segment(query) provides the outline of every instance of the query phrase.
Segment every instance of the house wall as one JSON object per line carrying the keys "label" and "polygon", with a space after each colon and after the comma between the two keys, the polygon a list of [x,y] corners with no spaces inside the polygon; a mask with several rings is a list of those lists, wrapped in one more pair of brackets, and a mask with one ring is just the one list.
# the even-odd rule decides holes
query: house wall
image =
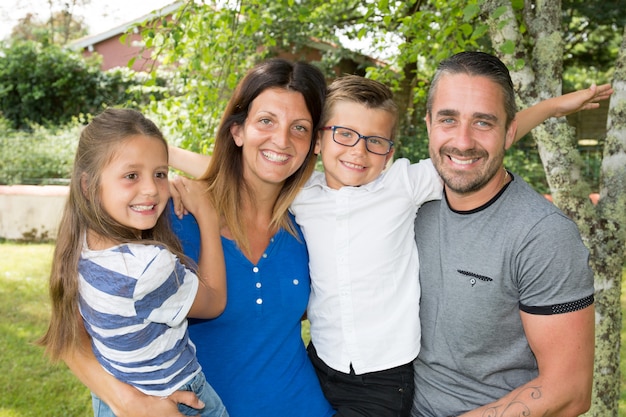
{"label": "house wall", "polygon": [[96,53],[102,56],[103,61],[101,66],[102,70],[106,70],[117,67],[127,67],[128,62],[134,57],[138,56],[141,52],[143,58],[137,58],[132,67],[133,70],[138,71],[147,70],[149,72],[156,63],[150,59],[151,50],[147,50],[141,51],[142,45],[142,41],[141,36],[137,33],[132,33],[126,37],[125,43],[121,43],[121,35],[117,35],[94,44],[89,49],[85,48],[83,51],[83,56],[88,57]]}
{"label": "house wall", "polygon": [[45,186],[15,185],[13,186],[0,186],[0,238],[11,240],[23,240],[30,241],[51,240],[57,238],[58,226],[69,190],[68,186]]}
{"label": "house wall", "polygon": [[[56,240],[59,224],[69,191],[69,186],[44,186],[16,185],[14,186],[0,186],[0,239],[23,241],[31,241]],[[599,194],[591,194],[590,198],[593,204],[598,204]],[[552,201],[551,195],[544,195],[548,200]]]}

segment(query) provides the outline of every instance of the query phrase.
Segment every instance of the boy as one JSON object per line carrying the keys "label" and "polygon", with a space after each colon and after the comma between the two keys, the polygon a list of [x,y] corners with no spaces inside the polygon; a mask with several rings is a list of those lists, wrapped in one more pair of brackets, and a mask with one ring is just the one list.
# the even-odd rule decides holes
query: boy
{"label": "boy", "polygon": [[418,355],[420,343],[418,257],[412,227],[417,209],[426,201],[441,198],[442,183],[430,160],[411,165],[407,159],[397,160],[383,173],[394,152],[393,145],[398,111],[390,90],[380,82],[357,76],[344,76],[330,84],[315,152],[321,155],[325,173],[315,172],[292,204],[291,209],[303,231],[310,256],[311,292],[307,314],[311,324],[311,343],[308,350],[327,398],[337,410],[337,416],[407,416],[410,411],[413,393],[412,361]]}

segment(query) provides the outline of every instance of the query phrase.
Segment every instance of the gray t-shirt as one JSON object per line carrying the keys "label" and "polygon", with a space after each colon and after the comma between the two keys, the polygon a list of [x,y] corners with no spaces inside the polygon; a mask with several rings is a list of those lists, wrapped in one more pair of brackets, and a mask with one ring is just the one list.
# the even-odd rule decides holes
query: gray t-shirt
{"label": "gray t-shirt", "polygon": [[414,363],[415,375],[415,393],[412,417],[437,417],[458,415],[498,399],[537,376],[537,363],[528,345],[521,322],[520,310],[533,314],[559,314],[584,308],[593,303],[593,275],[588,265],[588,252],[582,242],[576,225],[555,206],[538,194],[518,176],[502,192],[481,208],[467,212],[453,212],[444,200],[425,203],[418,212],[415,228],[420,262],[422,349]]}

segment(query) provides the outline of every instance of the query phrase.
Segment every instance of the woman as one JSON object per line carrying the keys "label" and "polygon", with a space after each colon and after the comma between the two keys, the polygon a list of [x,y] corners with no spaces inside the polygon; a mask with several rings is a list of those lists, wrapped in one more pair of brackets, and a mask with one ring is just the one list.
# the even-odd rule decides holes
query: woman
{"label": "woman", "polygon": [[[196,344],[198,357],[209,382],[219,394],[232,417],[285,416],[322,417],[334,415],[333,410],[324,398],[300,336],[300,320],[305,311],[309,293],[308,256],[300,231],[288,212],[289,205],[314,168],[313,133],[317,130],[322,110],[326,87],[323,75],[311,65],[277,59],[265,62],[252,69],[240,83],[228,104],[217,135],[213,157],[203,178],[208,186],[208,194],[221,218],[221,232],[226,264],[228,293],[227,308],[219,318],[194,323],[189,329],[191,340]],[[153,415],[179,416],[172,401],[156,401],[115,380],[96,366],[89,349],[71,352],[63,358],[75,374],[114,410],[118,417]],[[197,227],[191,217],[185,216],[175,227],[189,256],[194,257],[199,248]],[[174,184],[184,201],[205,197],[206,185],[180,178]],[[186,396],[189,406],[195,404]],[[184,398],[177,393],[176,399]]]}

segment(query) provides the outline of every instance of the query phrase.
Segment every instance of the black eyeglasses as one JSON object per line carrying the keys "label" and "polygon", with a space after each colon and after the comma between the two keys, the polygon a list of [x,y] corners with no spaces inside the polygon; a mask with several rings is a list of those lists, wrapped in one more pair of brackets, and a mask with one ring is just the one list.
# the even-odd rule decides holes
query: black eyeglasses
{"label": "black eyeglasses", "polygon": [[362,139],[365,141],[367,151],[380,155],[387,155],[392,149],[394,142],[385,138],[377,136],[365,136],[352,129],[340,126],[326,126],[321,128],[321,130],[332,130],[332,138],[334,142],[344,146],[353,147]]}

